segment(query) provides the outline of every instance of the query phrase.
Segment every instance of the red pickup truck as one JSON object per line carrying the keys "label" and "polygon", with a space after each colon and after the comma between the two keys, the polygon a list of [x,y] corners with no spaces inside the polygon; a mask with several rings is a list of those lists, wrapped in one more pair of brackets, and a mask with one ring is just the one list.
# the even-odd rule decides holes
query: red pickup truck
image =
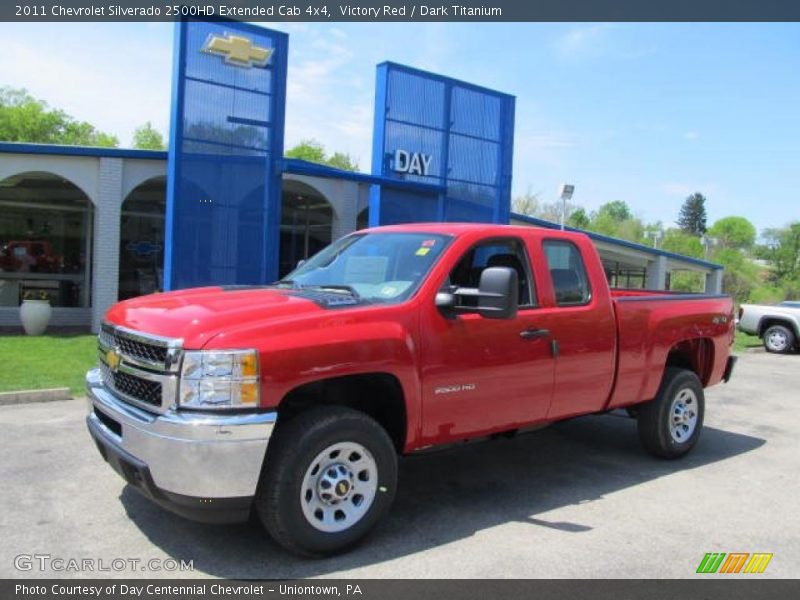
{"label": "red pickup truck", "polygon": [[254,511],[272,536],[292,552],[324,556],[347,548],[362,538],[388,512],[397,488],[397,456],[473,439],[520,432],[574,416],[626,408],[636,419],[643,448],[663,458],[681,457],[696,444],[704,419],[704,388],[729,379],[732,369],[733,305],[729,296],[610,290],[598,254],[586,235],[541,229],[477,224],[425,224],[384,227],[356,232],[333,243],[282,280],[267,286],[217,286],[151,295],[119,303],[109,310],[99,336],[99,366],[87,374],[88,427],[102,455],[128,482],[158,504],[189,518],[215,522],[246,520]]}

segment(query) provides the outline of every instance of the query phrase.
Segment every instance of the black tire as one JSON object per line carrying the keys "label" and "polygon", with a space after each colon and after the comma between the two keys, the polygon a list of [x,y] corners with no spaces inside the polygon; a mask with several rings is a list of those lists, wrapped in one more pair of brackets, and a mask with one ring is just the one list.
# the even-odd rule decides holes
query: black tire
{"label": "black tire", "polygon": [[767,352],[784,354],[792,351],[795,346],[796,340],[792,331],[788,328],[782,325],[772,325],[765,330],[763,337],[764,346]]}
{"label": "black tire", "polygon": [[[641,443],[646,450],[656,456],[669,459],[681,457],[690,451],[696,443],[702,429],[704,417],[704,394],[701,382],[692,371],[671,367],[667,367],[657,394],[653,400],[639,406],[638,423],[638,430]],[[673,428],[671,424],[674,418],[678,418],[685,413],[677,406],[673,407],[673,403],[682,403],[696,416],[691,430],[688,423],[679,423]],[[686,439],[675,439],[684,434]]]}
{"label": "black tire", "polygon": [[[360,541],[388,512],[394,499],[397,479],[397,456],[394,445],[385,430],[374,420],[364,413],[349,408],[336,406],[318,406],[300,414],[283,424],[279,424],[269,444],[264,467],[255,500],[255,509],[262,523],[273,539],[290,551],[304,556],[325,556],[345,551]],[[377,471],[377,487],[372,500],[361,517],[345,530],[333,532],[322,531],[306,517],[301,495],[304,479],[321,460],[334,460],[327,457],[320,459],[320,455],[336,445],[345,443],[361,445],[370,454]],[[321,503],[319,488],[315,485],[313,502]],[[326,504],[325,511],[337,508]],[[318,475],[315,481],[320,481],[324,475]]]}

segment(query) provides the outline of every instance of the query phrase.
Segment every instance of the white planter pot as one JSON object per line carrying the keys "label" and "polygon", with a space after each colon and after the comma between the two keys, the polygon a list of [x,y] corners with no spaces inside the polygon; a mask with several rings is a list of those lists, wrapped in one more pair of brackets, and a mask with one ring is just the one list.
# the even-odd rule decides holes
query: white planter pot
{"label": "white planter pot", "polygon": [[49,323],[52,313],[52,309],[48,300],[24,300],[20,308],[20,317],[26,334],[35,336],[43,334]]}

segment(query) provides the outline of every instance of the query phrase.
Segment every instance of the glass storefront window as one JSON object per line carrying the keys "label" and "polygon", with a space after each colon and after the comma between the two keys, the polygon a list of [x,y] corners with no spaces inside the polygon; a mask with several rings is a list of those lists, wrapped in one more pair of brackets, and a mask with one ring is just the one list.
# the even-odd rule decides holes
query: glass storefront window
{"label": "glass storefront window", "polygon": [[280,278],[295,269],[299,261],[309,258],[330,244],[332,240],[332,230],[333,212],[331,204],[318,192],[312,187],[297,181],[284,181],[283,186],[280,237],[280,259],[279,270]]}
{"label": "glass storefront window", "polygon": [[163,291],[163,273],[166,199],[166,181],[164,177],[158,177],[147,181],[136,187],[123,202],[121,213],[119,284],[118,292],[120,300],[157,292]]}
{"label": "glass storefront window", "polygon": [[18,306],[27,292],[47,294],[53,307],[88,307],[90,302],[89,272],[91,244],[92,206],[87,196],[76,186],[67,180],[50,173],[32,172],[10,177],[0,182],[0,307]]}

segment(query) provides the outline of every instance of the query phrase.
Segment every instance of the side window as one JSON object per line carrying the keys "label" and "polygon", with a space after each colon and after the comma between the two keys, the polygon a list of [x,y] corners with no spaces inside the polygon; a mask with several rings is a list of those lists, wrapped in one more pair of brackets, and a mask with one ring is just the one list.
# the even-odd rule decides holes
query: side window
{"label": "side window", "polygon": [[556,303],[560,306],[582,305],[588,303],[591,298],[591,292],[582,257],[577,247],[570,242],[551,240],[545,240],[543,246],[555,293]]}
{"label": "side window", "polygon": [[[509,267],[517,271],[519,284],[519,307],[534,306],[535,298],[527,253],[522,242],[516,239],[500,239],[480,244],[467,251],[450,273],[447,284],[454,287],[462,287],[475,288],[479,286],[481,274],[486,267]],[[478,302],[473,298],[465,298],[464,302]]]}

